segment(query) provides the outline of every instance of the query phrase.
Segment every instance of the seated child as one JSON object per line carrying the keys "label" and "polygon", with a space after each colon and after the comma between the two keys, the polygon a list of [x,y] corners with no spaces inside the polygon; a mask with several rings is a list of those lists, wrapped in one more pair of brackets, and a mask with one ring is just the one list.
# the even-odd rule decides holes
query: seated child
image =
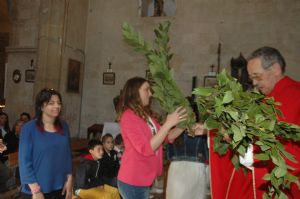
{"label": "seated child", "polygon": [[117,153],[117,157],[119,158],[119,162],[121,165],[121,159],[124,151],[124,147],[123,140],[121,134],[117,134],[115,138],[115,144],[114,149]]}
{"label": "seated child", "polygon": [[113,137],[110,133],[106,134],[102,137],[102,141],[104,150],[103,158],[101,160],[101,164],[103,169],[104,181],[105,183],[115,187],[117,187],[117,177],[120,165],[119,163],[119,159],[117,156],[117,152],[113,149],[114,147],[114,142]]}
{"label": "seated child", "polygon": [[74,186],[75,194],[82,199],[120,199],[119,193],[117,189],[104,183],[102,173],[103,175],[102,166],[100,163],[100,159],[102,158],[103,154],[103,148],[101,141],[97,140],[90,140],[88,144],[89,154],[85,156],[83,160],[80,163],[77,169],[76,174],[75,184]]}

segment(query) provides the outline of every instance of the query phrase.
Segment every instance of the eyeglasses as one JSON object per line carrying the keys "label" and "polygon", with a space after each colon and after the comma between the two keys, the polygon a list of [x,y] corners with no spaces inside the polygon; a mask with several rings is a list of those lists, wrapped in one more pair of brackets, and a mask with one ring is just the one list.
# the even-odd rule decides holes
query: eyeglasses
{"label": "eyeglasses", "polygon": [[266,73],[258,73],[254,75],[249,75],[249,78],[253,81],[261,81],[263,79],[263,75]]}

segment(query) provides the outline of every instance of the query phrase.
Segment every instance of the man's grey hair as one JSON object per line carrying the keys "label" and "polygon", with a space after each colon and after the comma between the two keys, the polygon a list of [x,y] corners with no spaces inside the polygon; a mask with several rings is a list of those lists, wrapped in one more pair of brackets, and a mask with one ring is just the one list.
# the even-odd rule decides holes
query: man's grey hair
{"label": "man's grey hair", "polygon": [[278,63],[280,66],[283,74],[285,71],[286,63],[283,57],[280,52],[276,49],[271,47],[265,46],[266,47],[262,47],[256,50],[249,56],[248,61],[249,61],[256,58],[260,58],[262,62],[262,66],[265,70],[266,69],[270,68],[273,64]]}

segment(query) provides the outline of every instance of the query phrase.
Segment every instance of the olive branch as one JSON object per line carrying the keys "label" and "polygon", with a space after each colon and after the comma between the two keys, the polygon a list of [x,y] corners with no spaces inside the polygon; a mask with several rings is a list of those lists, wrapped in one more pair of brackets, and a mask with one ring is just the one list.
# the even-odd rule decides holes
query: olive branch
{"label": "olive branch", "polygon": [[[214,150],[221,155],[225,155],[229,149],[233,154],[231,161],[236,168],[240,168],[239,155],[244,156],[249,145],[250,144],[256,145],[259,149],[259,153],[255,155],[255,159],[262,161],[267,161],[272,162],[273,169],[263,177],[264,180],[269,181],[268,192],[263,195],[263,199],[272,198],[284,199],[287,198],[283,191],[290,188],[290,183],[295,183],[299,186],[298,177],[293,175],[290,171],[295,169],[286,164],[284,157],[296,163],[296,161],[293,156],[285,150],[280,140],[291,140],[295,142],[300,141],[300,127],[296,125],[277,121],[277,114],[283,114],[274,106],[278,105],[272,98],[268,98],[256,91],[243,91],[242,86],[233,78],[227,74],[224,69],[217,77],[217,85],[210,88],[196,88],[193,93],[197,96],[197,102],[199,111],[205,127],[209,129],[218,129],[216,137],[214,139]],[[226,134],[232,139],[229,143],[223,141],[224,134]]]}

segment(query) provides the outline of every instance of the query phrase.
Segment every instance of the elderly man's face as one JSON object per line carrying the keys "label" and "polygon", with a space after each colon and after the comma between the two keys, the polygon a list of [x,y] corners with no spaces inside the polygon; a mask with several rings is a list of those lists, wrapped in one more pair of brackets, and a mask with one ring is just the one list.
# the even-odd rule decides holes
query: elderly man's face
{"label": "elderly man's face", "polygon": [[267,69],[265,69],[262,67],[262,63],[260,58],[255,58],[248,61],[247,68],[249,75],[250,79],[251,79],[254,86],[265,95],[269,94],[273,89],[276,83],[276,81],[274,75],[274,69],[271,65],[271,67]]}

